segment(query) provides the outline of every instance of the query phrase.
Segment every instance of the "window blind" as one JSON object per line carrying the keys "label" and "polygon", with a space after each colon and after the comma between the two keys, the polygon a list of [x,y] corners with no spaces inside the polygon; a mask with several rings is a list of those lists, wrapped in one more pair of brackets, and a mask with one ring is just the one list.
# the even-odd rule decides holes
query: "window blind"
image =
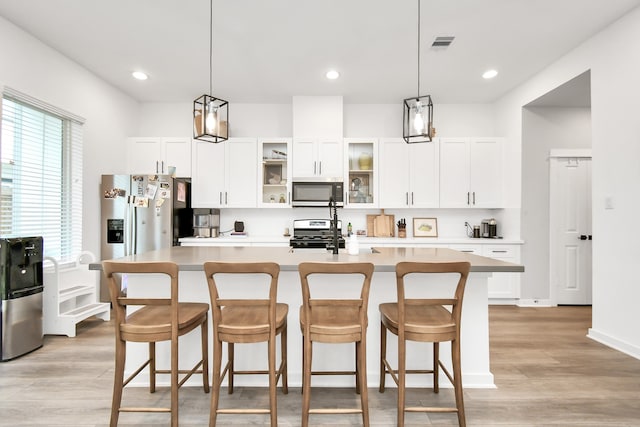
{"label": "window blind", "polygon": [[3,92],[2,109],[1,162],[1,183],[0,232],[3,237],[43,236],[45,256],[51,256],[63,264],[75,260],[82,249],[82,121],[55,108],[11,90]]}

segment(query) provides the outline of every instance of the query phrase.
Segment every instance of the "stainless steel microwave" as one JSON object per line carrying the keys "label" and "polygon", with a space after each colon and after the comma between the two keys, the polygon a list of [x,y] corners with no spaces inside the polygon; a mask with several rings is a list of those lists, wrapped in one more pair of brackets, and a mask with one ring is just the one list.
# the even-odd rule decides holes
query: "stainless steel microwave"
{"label": "stainless steel microwave", "polygon": [[292,207],[327,207],[331,198],[336,202],[336,206],[340,207],[344,206],[344,191],[343,180],[324,179],[322,180],[300,180],[292,182]]}

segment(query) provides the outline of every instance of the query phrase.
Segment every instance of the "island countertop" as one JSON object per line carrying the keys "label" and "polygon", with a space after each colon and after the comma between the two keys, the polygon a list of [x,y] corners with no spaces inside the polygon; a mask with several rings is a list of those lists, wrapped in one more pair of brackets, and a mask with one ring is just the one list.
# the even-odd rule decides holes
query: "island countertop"
{"label": "island countertop", "polygon": [[[407,261],[430,262],[452,262],[467,261],[471,263],[471,272],[524,272],[524,266],[504,261],[462,252],[447,248],[399,248],[389,247],[373,248],[374,252],[362,251],[356,255],[349,255],[343,249],[339,254],[335,255],[329,252],[318,252],[314,250],[291,252],[290,248],[282,247],[192,247],[178,246],[122,257],[119,261],[145,262],[154,261],[170,261],[178,264],[180,271],[203,271],[203,262],[210,261],[233,262],[264,262],[268,261],[278,263],[282,271],[297,271],[299,262],[372,262],[375,266],[375,271],[384,272],[390,272],[395,271],[395,266],[398,262]],[[101,263],[93,263],[90,268],[96,270],[101,269]]]}

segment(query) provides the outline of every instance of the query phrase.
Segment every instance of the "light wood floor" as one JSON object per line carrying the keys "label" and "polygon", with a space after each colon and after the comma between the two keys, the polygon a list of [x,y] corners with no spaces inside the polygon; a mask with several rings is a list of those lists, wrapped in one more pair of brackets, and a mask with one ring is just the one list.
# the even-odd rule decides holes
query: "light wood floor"
{"label": "light wood floor", "polygon": [[[525,308],[494,306],[490,308],[491,364],[498,389],[465,389],[465,398],[468,426],[640,426],[640,361],[588,339],[585,335],[591,323],[591,307]],[[76,338],[46,336],[43,348],[13,361],[0,363],[0,426],[64,426],[83,427],[108,425],[113,369],[113,324],[89,319],[81,324]],[[197,387],[181,389],[180,422],[182,427],[207,425],[210,398]],[[390,389],[381,395],[371,383],[370,404],[372,424],[378,426],[395,426],[395,389]],[[292,389],[288,395],[278,394],[279,426],[299,426],[301,395],[298,389]],[[352,391],[316,388],[313,393],[313,402],[320,405],[338,403],[350,405],[359,398]],[[168,414],[121,414],[121,426],[151,426],[168,425]],[[456,425],[455,415],[409,414],[406,425]],[[311,415],[311,425],[360,425],[359,415],[346,415],[332,417]],[[222,416],[218,417],[219,425],[267,425],[267,416]],[[168,395],[164,390],[151,395],[144,389],[127,389],[125,397],[145,403],[167,401]],[[438,396],[427,390],[411,390],[408,399],[430,403],[451,399],[451,390],[444,388]],[[231,398],[249,400],[252,405],[267,401],[265,389],[239,389]],[[222,406],[230,398],[223,393]]]}

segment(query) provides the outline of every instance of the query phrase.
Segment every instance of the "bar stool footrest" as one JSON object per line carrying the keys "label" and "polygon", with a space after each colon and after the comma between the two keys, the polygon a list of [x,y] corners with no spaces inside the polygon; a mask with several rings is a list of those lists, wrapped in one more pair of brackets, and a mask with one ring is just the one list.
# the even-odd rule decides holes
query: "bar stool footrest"
{"label": "bar stool footrest", "polygon": [[309,410],[309,414],[359,414],[363,413],[362,409],[351,409],[347,408],[339,409],[332,409],[328,408],[326,409],[311,409]]}

